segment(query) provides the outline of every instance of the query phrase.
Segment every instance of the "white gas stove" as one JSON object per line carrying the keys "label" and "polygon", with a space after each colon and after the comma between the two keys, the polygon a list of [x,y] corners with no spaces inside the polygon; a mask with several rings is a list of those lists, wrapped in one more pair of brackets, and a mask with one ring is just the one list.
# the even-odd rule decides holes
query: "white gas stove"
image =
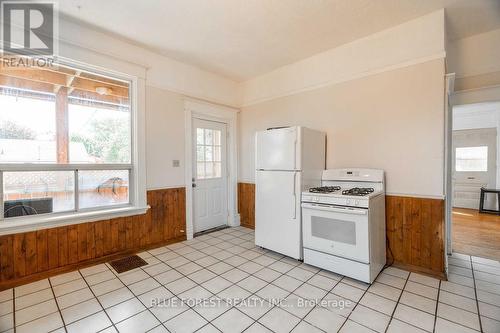
{"label": "white gas stove", "polygon": [[322,186],[309,189],[302,193],[302,207],[304,262],[328,270],[370,283],[373,281],[385,264],[385,199],[384,174],[383,170],[352,168],[354,169],[333,169],[324,171],[322,177]]}

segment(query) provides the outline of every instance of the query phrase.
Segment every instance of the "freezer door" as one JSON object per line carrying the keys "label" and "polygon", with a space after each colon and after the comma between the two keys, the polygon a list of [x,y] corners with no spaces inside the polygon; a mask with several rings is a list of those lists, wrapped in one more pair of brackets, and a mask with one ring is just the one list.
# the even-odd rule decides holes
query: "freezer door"
{"label": "freezer door", "polygon": [[257,171],[256,178],[255,231],[255,243],[259,246],[288,256],[297,259],[302,259],[301,221],[300,204],[300,172],[280,171]]}
{"label": "freezer door", "polygon": [[256,169],[265,170],[300,170],[300,165],[299,152],[300,146],[298,138],[299,138],[299,129],[296,127],[289,127],[291,128],[286,128],[261,131],[256,133]]}

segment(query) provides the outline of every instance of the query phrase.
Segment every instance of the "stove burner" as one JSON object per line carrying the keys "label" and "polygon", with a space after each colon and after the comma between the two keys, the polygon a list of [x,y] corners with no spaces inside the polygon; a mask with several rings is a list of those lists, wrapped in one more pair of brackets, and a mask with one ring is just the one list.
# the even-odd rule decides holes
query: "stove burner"
{"label": "stove burner", "polygon": [[340,190],[342,188],[339,186],[323,186],[321,187],[317,187],[311,188],[310,187],[309,192],[314,193],[330,193],[335,192]]}
{"label": "stove burner", "polygon": [[374,190],[373,188],[359,188],[355,187],[357,188],[352,188],[347,190],[343,190],[342,193],[342,195],[363,196],[365,196],[375,191]]}

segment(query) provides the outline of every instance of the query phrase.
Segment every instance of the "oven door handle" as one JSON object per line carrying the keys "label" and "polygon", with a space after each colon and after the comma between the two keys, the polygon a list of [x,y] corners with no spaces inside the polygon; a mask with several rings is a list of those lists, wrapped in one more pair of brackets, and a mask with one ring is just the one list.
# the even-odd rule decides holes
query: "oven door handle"
{"label": "oven door handle", "polygon": [[326,211],[346,214],[365,215],[368,213],[368,209],[358,209],[348,208],[336,207],[328,205],[320,204],[306,203],[302,203],[302,208],[306,208],[310,209]]}

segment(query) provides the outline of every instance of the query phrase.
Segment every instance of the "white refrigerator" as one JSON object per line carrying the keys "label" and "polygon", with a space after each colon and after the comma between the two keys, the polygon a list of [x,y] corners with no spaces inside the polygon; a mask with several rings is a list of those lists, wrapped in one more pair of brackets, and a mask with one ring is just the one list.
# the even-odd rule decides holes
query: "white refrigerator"
{"label": "white refrigerator", "polygon": [[326,137],[325,133],[303,127],[296,126],[283,128],[270,129],[256,133],[256,164],[255,244],[262,247],[296,259],[303,259],[301,212],[301,191],[314,186],[320,186],[322,172],[325,168],[325,153]]}

